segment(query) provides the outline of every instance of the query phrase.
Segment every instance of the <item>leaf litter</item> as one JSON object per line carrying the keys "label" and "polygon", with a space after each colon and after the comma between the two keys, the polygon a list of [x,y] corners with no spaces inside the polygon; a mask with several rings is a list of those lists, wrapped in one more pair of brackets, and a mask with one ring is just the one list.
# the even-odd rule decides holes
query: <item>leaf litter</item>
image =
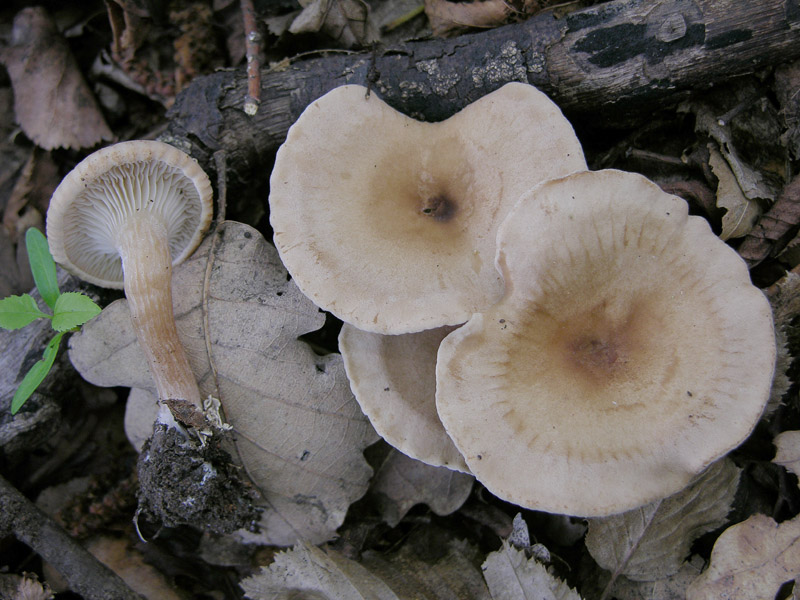
{"label": "leaf litter", "polygon": [[32,7],[21,10],[14,19],[11,45],[5,49],[0,57],[11,79],[15,96],[14,108],[17,121],[30,139],[45,150],[61,147],[77,149],[91,147],[103,141],[111,141],[113,136],[69,48],[44,8]]}
{"label": "leaf litter", "polygon": [[[264,499],[260,534],[248,540],[286,546],[303,539],[317,544],[332,538],[351,503],[365,493],[372,472],[361,452],[377,438],[352,396],[339,355],[318,356],[298,336],[320,328],[325,318],[287,277],[275,250],[256,230],[239,223],[225,222],[207,239],[189,260],[174,270],[173,285],[178,328],[203,394],[220,398],[225,419],[232,427],[233,452]],[[71,339],[70,359],[86,380],[105,386],[121,385],[154,391],[143,357],[135,343],[125,299],[114,302]]]}
{"label": "leaf litter", "polygon": [[[709,570],[708,580],[715,576],[721,576],[728,583],[720,584],[721,579],[712,583],[719,586],[714,589],[731,597],[750,597],[743,595],[742,590],[749,589],[743,586],[743,580],[748,578],[760,585],[764,586],[767,594],[771,593],[778,580],[787,577],[786,581],[792,578],[786,574],[792,571],[797,571],[797,565],[800,561],[792,552],[792,546],[787,546],[777,550],[772,546],[763,546],[767,560],[763,569],[750,569],[743,573],[737,572],[718,557],[722,554],[716,550],[712,560],[712,566]],[[702,568],[704,562],[696,553],[689,562],[684,562],[677,574],[653,581],[632,581],[622,576],[618,578],[612,589],[611,593],[621,600],[635,599],[640,600],[662,600],[686,597],[686,589],[691,581],[695,579]],[[798,158],[798,140],[800,136],[798,130],[799,99],[797,93],[797,75],[800,71],[797,63],[780,66],[775,71],[774,91],[777,103],[780,108],[780,116],[784,121],[784,134],[781,138],[791,156]],[[767,249],[768,255],[762,260],[769,265],[775,264],[775,255],[784,240],[778,240],[778,234],[793,233],[799,219],[794,216],[794,211],[790,209],[790,214],[777,220],[782,221],[771,230],[770,211],[761,217],[755,228],[744,240],[744,244],[738,247],[746,259],[751,260],[746,254],[746,245],[751,238],[758,234],[760,224],[767,233],[760,240],[766,248],[760,248],[760,253]],[[774,415],[774,411],[780,410],[777,415],[769,417],[765,422],[770,431],[778,431],[782,427],[797,430],[796,421],[793,416],[797,406],[796,389],[789,389],[791,382],[784,374],[782,382],[774,387],[780,392],[770,414]],[[773,461],[782,465],[792,472],[796,472],[796,457],[800,454],[796,437],[796,431],[788,431],[775,438],[775,443],[778,449],[778,454]],[[720,549],[727,546],[731,546],[729,539],[733,539],[735,533],[735,539],[740,540],[744,539],[762,541],[770,537],[769,533],[774,530],[779,531],[791,529],[793,521],[789,520],[778,523],[765,517],[760,516],[755,519],[763,522],[761,526],[755,529],[758,533],[755,538],[740,535],[734,527],[729,530],[731,537],[720,537],[717,545]],[[793,287],[783,285],[783,299],[776,301],[773,297],[773,304],[776,315],[776,325],[783,324],[786,328],[791,329],[790,323],[799,312],[792,298],[796,299],[800,296]],[[105,350],[113,349],[115,355],[125,356],[132,359],[132,365],[131,372],[136,364],[141,371],[137,374],[122,373],[121,377],[149,386],[146,367],[142,370],[143,361],[139,361],[136,351],[125,355],[126,349],[106,344]],[[789,243],[787,250],[777,256],[781,265],[795,266],[800,260],[796,251],[797,239]],[[197,326],[198,322],[202,323],[202,317],[198,320],[193,308],[189,306],[186,312],[181,314],[181,318],[188,324],[190,333],[199,333],[204,336],[202,325]],[[8,240],[6,235],[1,245],[3,252],[2,264],[5,268],[15,257],[13,253],[13,240]],[[485,503],[482,499],[485,492],[477,485],[476,490],[467,506],[474,508],[475,504],[488,508],[500,510],[495,504]],[[740,163],[746,163],[750,158],[743,149],[741,143],[731,134],[730,144],[735,150]],[[406,532],[412,523],[418,522],[418,516],[421,512],[413,511],[410,519],[406,518],[400,520],[397,530]],[[570,565],[578,569],[572,573],[571,584],[586,575],[587,571],[583,565],[577,567],[577,561],[570,560]],[[751,558],[752,549],[748,550],[739,550],[733,552],[740,564],[746,564]],[[131,392],[132,397],[146,397],[151,393],[144,389],[136,389]],[[778,576],[772,578],[774,566],[781,564],[790,566],[781,574],[778,570]],[[193,359],[202,366],[203,359],[197,357],[206,355],[208,350],[197,350]],[[583,546],[580,542],[572,540],[564,543],[574,550],[579,547],[583,551]],[[727,141],[721,148],[725,162],[729,160]],[[699,580],[692,593],[699,597],[701,585],[708,585]],[[591,591],[587,585],[581,585],[582,590],[586,588],[585,594],[587,598],[599,597],[599,595],[593,596]],[[453,519],[458,519],[470,512],[467,508],[463,508]],[[12,280],[10,284],[16,286],[23,285],[18,291],[26,291],[25,285]],[[397,503],[404,503],[411,500],[412,496],[407,499],[401,494]],[[120,332],[113,332],[127,335],[130,340],[130,335],[124,332],[124,323],[120,322]],[[766,208],[770,202],[759,199],[758,204]],[[708,553],[696,547],[692,548],[707,557]],[[471,522],[469,527],[476,529],[483,526]],[[540,530],[535,530],[534,534],[540,536],[547,536]],[[214,342],[209,342],[210,348],[218,350]],[[796,587],[790,597],[797,597],[798,592]],[[5,277],[6,272],[3,268],[0,272],[0,277]],[[28,201],[28,207],[34,207],[37,203]],[[143,28],[151,27],[153,23],[144,23]],[[706,179],[707,183],[713,188],[713,180]],[[132,6],[136,3],[120,3],[120,5]],[[753,162],[756,171],[763,168]],[[377,477],[373,489],[379,489]],[[785,358],[788,362],[792,358],[785,352]],[[778,211],[779,204],[775,203],[773,211]],[[786,230],[782,233],[778,231],[778,225]],[[371,557],[376,553],[368,552],[365,557]],[[777,425],[779,419],[783,419],[781,427]],[[431,489],[436,489],[435,482],[432,481]],[[779,376],[783,374],[784,368],[780,367]],[[706,139],[699,144],[705,148]],[[406,541],[404,537],[400,544],[401,548]],[[209,389],[216,387],[206,382]],[[501,514],[505,515],[508,511],[508,507],[503,507],[506,511]],[[403,512],[397,507],[396,514]],[[213,379],[213,375],[207,375],[208,379]],[[789,476],[788,482],[795,481]],[[734,241],[732,245],[736,246],[738,242]],[[773,279],[763,285],[769,285]],[[215,9],[217,5],[222,3],[214,3]],[[719,144],[719,140],[715,138],[715,142]],[[659,148],[651,146],[655,151]],[[152,84],[152,77],[148,83]],[[749,179],[745,177],[745,184]],[[331,592],[327,590],[319,593]],[[642,545],[647,546],[643,540]],[[145,423],[149,420],[145,417]],[[465,594],[464,598],[470,598]],[[23,271],[28,272],[25,267]],[[640,551],[636,550],[635,555]],[[194,329],[190,325],[195,325]],[[706,543],[710,546],[710,541]]]}

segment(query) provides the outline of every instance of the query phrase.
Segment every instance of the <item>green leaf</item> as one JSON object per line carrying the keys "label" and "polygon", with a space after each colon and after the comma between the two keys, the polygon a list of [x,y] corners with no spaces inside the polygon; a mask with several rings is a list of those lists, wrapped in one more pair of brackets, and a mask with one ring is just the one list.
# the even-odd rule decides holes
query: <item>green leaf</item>
{"label": "green leaf", "polygon": [[52,338],[46,347],[43,354],[43,358],[35,363],[25,376],[16,391],[12,400],[11,407],[11,413],[16,414],[26,401],[38,387],[42,382],[50,371],[55,360],[63,333],[63,331]]}
{"label": "green leaf", "polygon": [[10,296],[0,300],[0,328],[11,330],[22,328],[39,318],[50,318],[50,316],[40,310],[35,301],[29,294],[24,294],[20,296]]}
{"label": "green leaf", "polygon": [[36,286],[47,305],[54,310],[56,302],[60,294],[57,281],[56,266],[48,246],[45,236],[36,228],[29,228],[26,233],[26,246],[31,270]]}
{"label": "green leaf", "polygon": [[59,296],[55,304],[52,326],[56,331],[63,332],[82,325],[101,312],[101,308],[91,300],[88,296],[75,292],[67,292]]}

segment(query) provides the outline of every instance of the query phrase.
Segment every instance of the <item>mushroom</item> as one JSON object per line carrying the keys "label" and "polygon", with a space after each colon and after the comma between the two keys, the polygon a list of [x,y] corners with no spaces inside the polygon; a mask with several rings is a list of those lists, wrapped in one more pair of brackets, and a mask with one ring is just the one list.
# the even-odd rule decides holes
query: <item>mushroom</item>
{"label": "mushroom", "polygon": [[353,394],[375,429],[387,442],[408,456],[433,466],[442,466],[456,471],[469,472],[465,462],[445,431],[436,411],[435,396],[435,374],[436,356],[441,340],[455,328],[448,326],[415,333],[398,335],[383,335],[363,331],[344,323],[339,338],[339,347]]}
{"label": "mushroom", "polygon": [[351,85],[336,88],[310,105],[290,129],[285,144],[279,149],[270,182],[270,219],[281,258],[300,289],[319,306],[362,330],[387,334],[409,333],[464,322],[471,314],[492,304],[502,295],[502,282],[493,265],[496,228],[521,194],[542,181],[587,169],[581,148],[571,126],[554,103],[532,86],[513,82],[475,102],[442,123],[421,123],[396,111],[362,87]]}
{"label": "mushroom", "polygon": [[751,284],[745,262],[713,234],[705,220],[689,215],[685,201],[667,194],[640,175],[610,170],[580,173],[545,183],[523,197],[498,230],[497,263],[507,288],[501,301],[446,337],[438,349],[436,405],[443,424],[475,476],[500,498],[532,509],[582,516],[603,516],[627,510],[678,491],[707,466],[742,442],[756,424],[768,399],[776,355],[770,306],[762,292]]}
{"label": "mushroom", "polygon": [[132,141],[116,144],[93,153],[76,166],[64,179],[53,194],[47,214],[47,232],[51,253],[64,268],[88,282],[108,288],[124,288],[138,342],[145,354],[160,399],[166,402],[179,421],[198,427],[204,423],[200,393],[177,333],[173,312],[171,285],[171,266],[183,261],[198,245],[209,226],[212,214],[212,190],[207,176],[193,159],[170,145],[155,141]]}

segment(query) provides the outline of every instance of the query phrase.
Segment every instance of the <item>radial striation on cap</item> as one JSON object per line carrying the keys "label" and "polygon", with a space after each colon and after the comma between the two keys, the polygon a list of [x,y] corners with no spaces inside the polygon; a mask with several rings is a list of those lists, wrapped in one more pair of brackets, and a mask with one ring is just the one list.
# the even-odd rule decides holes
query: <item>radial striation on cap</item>
{"label": "radial striation on cap", "polygon": [[762,292],[752,285],[743,259],[715,236],[704,219],[688,215],[686,202],[665,193],[640,175],[610,170],[581,173],[543,184],[522,199],[499,229],[497,263],[507,284],[503,300],[445,338],[437,356],[437,407],[444,426],[477,478],[499,497],[532,509],[582,516],[601,516],[624,511],[678,491],[707,466],[741,443],[756,425],[769,395],[776,351],[770,306]]}

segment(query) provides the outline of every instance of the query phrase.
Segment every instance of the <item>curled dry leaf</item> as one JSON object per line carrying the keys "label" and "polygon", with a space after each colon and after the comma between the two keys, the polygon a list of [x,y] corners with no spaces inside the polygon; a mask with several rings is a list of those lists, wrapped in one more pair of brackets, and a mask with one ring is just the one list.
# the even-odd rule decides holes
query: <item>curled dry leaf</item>
{"label": "curled dry leaf", "polygon": [[[288,278],[273,247],[255,230],[241,223],[226,222],[184,263],[175,269],[173,279],[174,299],[179,333],[203,394],[220,398],[226,420],[233,426],[235,449],[245,470],[264,496],[261,542],[287,546],[302,538],[317,543],[331,538],[343,520],[349,504],[365,493],[371,472],[361,451],[377,437],[351,395],[339,355],[317,356],[298,336],[322,327],[325,318]],[[98,385],[134,387],[154,391],[144,357],[136,344],[125,300],[114,302],[71,339],[70,359],[84,378]],[[204,292],[205,276],[209,288]]]}
{"label": "curled dry leaf", "polygon": [[14,19],[11,44],[3,53],[2,58],[11,79],[15,98],[14,106],[16,118],[26,135],[39,146],[46,149],[61,147],[78,149],[95,146],[102,141],[112,140],[113,136],[100,111],[92,93],[82,76],[75,60],[66,42],[60,35],[53,21],[42,7],[30,7],[19,12]]}
{"label": "curled dry leaf", "polygon": [[774,443],[777,449],[776,456],[771,461],[782,466],[800,478],[800,431],[784,431],[774,438]]}
{"label": "curled dry leaf", "polygon": [[362,0],[299,0],[304,9],[294,19],[289,27],[288,31],[293,34],[322,32],[329,36],[346,48],[350,48],[367,45],[378,39],[378,34],[370,18],[368,4]]}
{"label": "curled dry leaf", "polygon": [[408,544],[397,554],[384,557],[372,552],[365,553],[361,563],[349,559],[332,549],[324,550],[308,545],[300,545],[291,550],[277,554],[273,563],[255,575],[243,580],[240,585],[251,600],[271,600],[275,598],[297,597],[333,600],[353,598],[368,598],[378,600],[409,600],[421,598],[457,598],[461,600],[492,600],[479,571],[470,560],[469,549],[456,543],[451,543],[442,557],[431,563],[425,562],[411,552]]}
{"label": "curled dry leaf", "polygon": [[586,545],[593,558],[604,568],[612,572],[612,584],[617,575],[623,575],[633,580],[658,580],[677,573],[689,553],[692,542],[699,536],[724,524],[736,491],[740,470],[727,458],[715,463],[686,489],[672,496],[620,514],[602,518],[590,519]]}
{"label": "curled dry leaf", "polygon": [[792,228],[800,222],[800,176],[795,176],[793,180],[785,185],[774,205],[759,219],[755,226],[747,235],[738,249],[739,254],[747,261],[750,266],[757,264],[776,250],[780,250],[782,245],[775,249],[777,243],[789,241],[782,239]]}
{"label": "curled dry leaf", "polygon": [[488,555],[482,567],[492,598],[496,600],[527,600],[533,598],[544,600],[581,600],[579,594],[562,581],[550,574],[545,567],[534,558],[528,558],[524,552],[513,547],[505,541],[501,549]]}
{"label": "curled dry leaf", "polygon": [[753,200],[759,199],[774,201],[777,193],[764,178],[761,173],[743,161],[736,150],[729,123],[720,119],[710,107],[702,104],[694,104],[689,107],[696,115],[695,129],[699,132],[708,134],[719,146],[718,150],[722,155],[733,173],[738,184],[746,198]]}
{"label": "curled dry leaf", "polygon": [[692,560],[684,564],[678,572],[669,577],[654,581],[633,581],[623,577],[616,580],[610,590],[609,597],[619,600],[685,600],[688,587],[700,574],[704,565],[703,559],[698,556],[693,556]]}
{"label": "curled dry leaf", "polygon": [[800,517],[779,524],[765,514],[755,514],[746,520],[727,529],[717,540],[712,551],[709,567],[691,584],[687,592],[687,600],[716,600],[723,598],[731,600],[773,599],[784,583],[793,580],[800,571]]}
{"label": "curled dry leaf", "polygon": [[775,69],[775,91],[780,107],[780,111],[786,127],[786,131],[781,140],[788,148],[795,158],[800,158],[800,96],[797,92],[800,87],[800,59],[793,62],[782,64]]}
{"label": "curled dry leaf", "polygon": [[769,415],[780,406],[783,397],[790,388],[791,382],[788,372],[792,361],[792,357],[789,351],[788,338],[792,320],[800,313],[800,275],[789,271],[784,277],[770,288],[766,293],[773,310],[777,350],[776,365],[770,398],[764,415]]}
{"label": "curled dry leaf", "polygon": [[709,146],[710,154],[709,163],[714,174],[718,179],[718,185],[716,194],[718,207],[727,209],[722,218],[722,231],[720,236],[723,240],[745,236],[751,231],[761,212],[757,202],[749,199],[744,195],[734,174],[721,154],[717,149]]}
{"label": "curled dry leaf", "polygon": [[492,28],[504,24],[513,12],[513,8],[508,0],[481,0],[474,2],[461,2],[446,0],[425,0],[425,11],[430,23],[434,35],[442,37],[460,32],[470,28]]}
{"label": "curled dry leaf", "polygon": [[474,478],[470,475],[453,471],[447,468],[431,466],[392,449],[377,470],[369,492],[377,496],[383,519],[392,527],[396,526],[409,510],[414,506],[421,503],[427,504],[435,514],[442,516],[450,514],[462,506],[470,494]]}
{"label": "curled dry leaf", "polygon": [[5,267],[0,273],[0,298],[25,293],[33,287],[33,281],[27,263],[26,253],[23,245],[15,245],[5,228],[0,227],[0,261]]}

